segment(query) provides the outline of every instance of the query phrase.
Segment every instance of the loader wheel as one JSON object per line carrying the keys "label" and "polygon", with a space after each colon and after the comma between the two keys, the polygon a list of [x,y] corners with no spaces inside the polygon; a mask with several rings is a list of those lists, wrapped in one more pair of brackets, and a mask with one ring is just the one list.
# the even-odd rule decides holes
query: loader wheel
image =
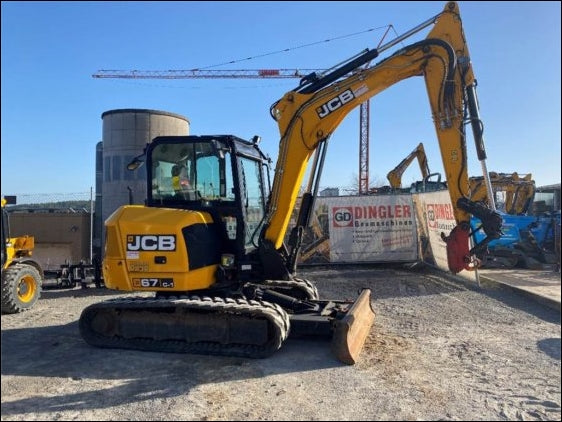
{"label": "loader wheel", "polygon": [[2,271],[2,298],[1,307],[2,313],[18,313],[30,309],[36,303],[40,296],[41,292],[42,280],[39,272],[34,266],[23,264],[15,264]]}

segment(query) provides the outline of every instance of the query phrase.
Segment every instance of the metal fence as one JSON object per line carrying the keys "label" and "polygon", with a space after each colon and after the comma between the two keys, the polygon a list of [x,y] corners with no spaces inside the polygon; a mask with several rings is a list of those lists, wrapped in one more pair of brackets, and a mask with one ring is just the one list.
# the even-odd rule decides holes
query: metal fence
{"label": "metal fence", "polygon": [[13,210],[22,209],[50,209],[63,210],[67,209],[75,211],[92,212],[94,204],[94,195],[91,189],[90,191],[70,193],[36,193],[32,194],[28,193],[7,195],[2,197],[15,197],[15,205],[8,205],[9,209]]}

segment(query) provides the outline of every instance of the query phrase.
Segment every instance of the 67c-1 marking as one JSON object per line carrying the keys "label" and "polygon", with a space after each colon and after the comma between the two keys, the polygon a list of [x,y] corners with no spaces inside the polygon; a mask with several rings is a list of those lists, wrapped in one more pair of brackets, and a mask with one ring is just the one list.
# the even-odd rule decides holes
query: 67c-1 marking
{"label": "67c-1 marking", "polygon": [[161,279],[155,278],[133,278],[133,286],[139,288],[152,288],[156,287],[165,288],[174,288],[174,283],[172,278],[165,278]]}

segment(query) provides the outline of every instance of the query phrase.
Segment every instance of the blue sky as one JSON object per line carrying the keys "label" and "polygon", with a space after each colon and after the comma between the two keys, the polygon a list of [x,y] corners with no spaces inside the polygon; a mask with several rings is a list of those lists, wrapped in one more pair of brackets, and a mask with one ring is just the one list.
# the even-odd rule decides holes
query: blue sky
{"label": "blue sky", "polygon": [[[146,80],[94,79],[91,75],[101,69],[175,70],[210,67],[214,69],[302,68],[326,69],[367,48],[376,47],[390,23],[400,35],[440,12],[446,2],[105,2],[1,2],[1,194],[88,192],[95,184],[95,146],[102,138],[102,112],[122,108],[156,109],[184,115],[191,121],[191,134],[231,133],[244,138],[261,135],[263,149],[276,161],[279,140],[277,125],[269,115],[269,106],[298,84],[298,80],[230,79]],[[561,2],[460,2],[459,7],[478,85],[477,90],[490,171],[532,173],[538,185],[560,183]],[[419,143],[423,141],[432,172],[444,172],[422,78],[402,81],[371,99],[369,171],[372,184],[386,183],[386,174]],[[356,185],[359,169],[359,112],[357,108],[343,121],[331,138],[320,186],[324,187]],[[470,134],[468,145],[470,175],[482,175]],[[420,178],[420,169],[414,161],[403,177],[404,186]],[[429,29],[407,40],[407,44],[424,38]],[[396,35],[392,30],[385,41]]]}

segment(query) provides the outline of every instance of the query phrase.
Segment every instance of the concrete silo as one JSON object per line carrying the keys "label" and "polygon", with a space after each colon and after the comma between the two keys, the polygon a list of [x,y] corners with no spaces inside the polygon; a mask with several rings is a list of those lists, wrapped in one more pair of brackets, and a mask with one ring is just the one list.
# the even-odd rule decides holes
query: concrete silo
{"label": "concrete silo", "polygon": [[[101,209],[101,220],[98,226],[102,228],[99,239],[104,239],[104,232],[103,223],[118,207],[129,203],[130,193],[132,193],[133,204],[143,204],[146,197],[146,167],[142,166],[135,171],[130,171],[125,167],[134,157],[142,153],[146,144],[150,142],[157,136],[164,136],[189,135],[189,120],[183,116],[163,111],[142,109],[116,109],[104,112],[101,116],[103,123],[102,158]],[[96,199],[100,199],[99,192],[96,192]]]}

